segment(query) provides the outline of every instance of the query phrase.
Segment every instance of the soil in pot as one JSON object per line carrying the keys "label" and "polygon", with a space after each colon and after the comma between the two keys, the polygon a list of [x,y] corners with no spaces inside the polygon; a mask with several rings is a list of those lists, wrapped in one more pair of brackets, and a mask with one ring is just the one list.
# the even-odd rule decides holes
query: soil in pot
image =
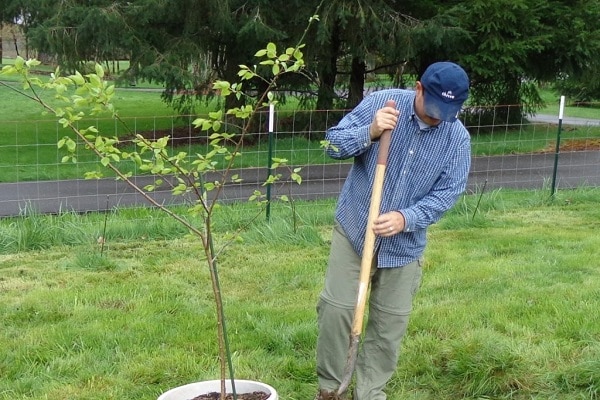
{"label": "soil in pot", "polygon": [[[249,393],[243,393],[237,394],[237,400],[265,400],[269,398],[270,394],[260,391],[256,391]],[[205,394],[195,397],[189,400],[220,400],[220,393],[216,392],[210,392],[212,393]],[[233,394],[227,393],[225,398],[228,400],[234,400]]]}

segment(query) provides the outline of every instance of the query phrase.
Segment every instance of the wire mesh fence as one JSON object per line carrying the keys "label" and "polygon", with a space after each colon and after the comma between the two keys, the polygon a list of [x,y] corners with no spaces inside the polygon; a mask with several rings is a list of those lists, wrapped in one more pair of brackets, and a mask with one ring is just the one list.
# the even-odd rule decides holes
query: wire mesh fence
{"label": "wire mesh fence", "polygon": [[[591,106],[587,117],[559,119],[558,110],[556,116],[521,117],[521,112],[515,105],[492,108],[472,107],[465,110],[461,118],[471,134],[473,157],[467,192],[476,192],[482,188],[550,189],[552,183],[558,190],[587,186],[600,186],[600,108]],[[85,212],[148,204],[145,199],[122,182],[109,175],[101,179],[85,180],[85,173],[103,168],[95,157],[81,145],[77,151],[77,163],[61,163],[64,153],[56,144],[68,132],[53,120],[18,121],[4,122],[0,142],[0,216],[20,215],[29,210],[44,213],[59,213],[63,211]],[[282,173],[282,180],[272,186],[273,200],[282,195],[292,196],[296,199],[312,200],[337,197],[353,160],[338,161],[329,158],[321,146],[327,128],[336,124],[347,111],[341,110],[317,111],[282,111],[276,112],[270,133],[267,112],[260,114],[242,145],[241,156],[234,166],[234,173],[240,176],[241,182],[227,184],[222,197],[223,201],[244,201],[256,190],[264,191],[263,183],[271,173]],[[138,134],[150,139],[170,136],[170,152],[184,152],[190,155],[204,154],[211,148],[207,133],[193,127],[191,117],[124,118],[124,124],[111,119],[99,119],[81,123],[98,126],[105,136],[118,136],[124,151],[135,147],[131,140]],[[302,184],[298,185],[286,179],[285,170],[271,170],[271,158],[286,159],[288,166],[301,168]],[[151,195],[159,203],[180,203],[190,199],[180,196],[172,196],[169,187],[165,185]],[[130,172],[134,181],[142,186],[153,183],[156,177],[146,175],[131,162],[122,166],[125,171]],[[220,178],[217,171],[211,179]]]}

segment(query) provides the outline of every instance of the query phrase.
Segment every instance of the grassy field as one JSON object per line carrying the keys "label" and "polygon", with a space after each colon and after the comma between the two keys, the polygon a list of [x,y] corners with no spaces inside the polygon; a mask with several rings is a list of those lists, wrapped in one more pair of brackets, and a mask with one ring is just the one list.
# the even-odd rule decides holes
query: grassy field
{"label": "grassy field", "polygon": [[[71,179],[81,178],[88,172],[102,169],[95,157],[82,149],[78,154],[78,164],[61,163],[64,152],[57,149],[56,144],[63,136],[72,134],[58,125],[49,115],[44,115],[38,105],[26,98],[0,85],[0,143],[0,182]],[[124,123],[117,122],[108,116],[82,121],[80,126],[96,125],[106,136],[130,137],[135,133],[153,133],[158,136],[172,135],[181,130],[192,137],[203,134],[189,125],[191,118],[180,118],[161,99],[156,87],[147,88],[143,84],[136,88],[118,88],[114,103]],[[496,155],[543,151],[554,148],[556,136],[556,127],[546,124],[537,125],[527,124],[507,127],[500,123],[498,127],[472,127],[473,155]],[[274,157],[287,158],[291,165],[300,166],[336,162],[325,155],[319,144],[322,132],[313,132],[309,131],[279,139],[275,143]],[[256,143],[250,143],[242,149],[243,155],[237,162],[237,167],[260,167],[269,165],[266,135],[260,135]],[[600,138],[600,127],[568,127],[561,136],[564,141]],[[596,108],[568,107],[564,115],[591,118],[600,118],[600,110]],[[191,155],[207,153],[207,145],[190,142],[185,145],[172,148],[173,153],[183,151]],[[541,113],[558,114],[558,95],[549,90],[543,90],[543,96],[548,105]],[[125,172],[139,173],[131,162],[125,162],[122,168]],[[300,112],[296,115],[308,121],[313,117],[306,112],[304,116]],[[52,94],[41,94],[48,102],[53,103]],[[293,119],[291,130],[304,128],[294,126]],[[313,133],[317,138],[306,137]],[[206,108],[215,107],[215,102]],[[131,150],[126,145],[123,150]],[[289,103],[286,110],[292,107]]]}
{"label": "grassy field", "polygon": [[[594,400],[600,397],[600,274],[597,258],[600,238],[597,232],[599,190],[559,191],[551,202],[546,192],[493,191],[482,195],[464,196],[447,216],[430,230],[423,284],[417,298],[398,369],[388,388],[389,400],[513,399],[518,400]],[[218,376],[214,333],[215,321],[201,249],[177,224],[148,209],[122,209],[106,214],[35,216],[0,220],[0,399],[151,400],[170,387]],[[219,262],[237,377],[262,380],[278,389],[280,399],[301,400],[312,398],[316,389],[314,356],[317,331],[315,306],[322,282],[333,219],[334,201],[298,204],[299,227],[292,229],[289,209],[282,205],[274,206],[270,225],[260,218],[242,232],[242,241],[230,246]],[[215,222],[215,231],[223,233],[245,225],[255,212],[241,204],[222,207]],[[97,242],[99,235],[107,239],[102,251]]]}

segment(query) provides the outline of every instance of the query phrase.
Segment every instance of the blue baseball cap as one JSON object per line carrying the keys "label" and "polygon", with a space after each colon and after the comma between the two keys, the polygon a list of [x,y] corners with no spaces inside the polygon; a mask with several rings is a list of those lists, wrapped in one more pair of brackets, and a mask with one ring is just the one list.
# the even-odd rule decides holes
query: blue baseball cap
{"label": "blue baseball cap", "polygon": [[424,89],[424,111],[429,117],[449,122],[454,122],[463,104],[466,100],[468,96],[469,86],[469,79],[465,71],[457,64],[450,62],[437,62],[429,66],[423,74],[420,81]]}

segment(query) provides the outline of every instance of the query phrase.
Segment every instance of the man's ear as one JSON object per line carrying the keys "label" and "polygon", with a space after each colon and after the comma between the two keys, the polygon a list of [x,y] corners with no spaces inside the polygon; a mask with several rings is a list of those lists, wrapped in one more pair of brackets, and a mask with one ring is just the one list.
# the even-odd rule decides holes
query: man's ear
{"label": "man's ear", "polygon": [[416,81],[416,85],[415,87],[416,91],[420,91],[421,92],[423,91],[423,87],[420,81]]}

